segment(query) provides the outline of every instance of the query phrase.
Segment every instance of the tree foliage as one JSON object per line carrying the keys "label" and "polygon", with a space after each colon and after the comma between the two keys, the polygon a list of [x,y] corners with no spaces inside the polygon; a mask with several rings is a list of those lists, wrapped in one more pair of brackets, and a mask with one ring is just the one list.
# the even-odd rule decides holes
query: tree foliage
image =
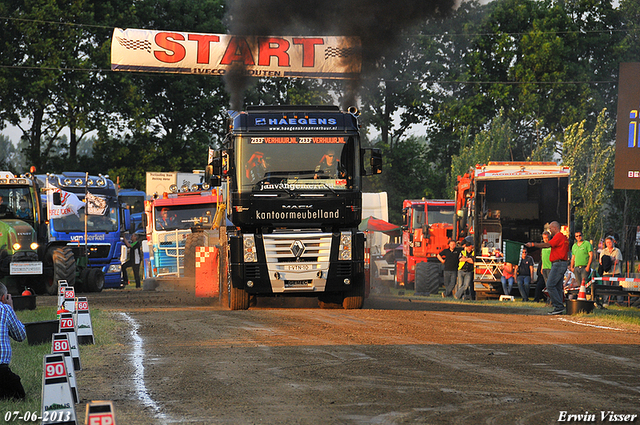
{"label": "tree foliage", "polygon": [[574,209],[574,217],[577,228],[582,228],[582,232],[589,237],[598,240],[603,237],[605,227],[610,225],[610,213],[609,202],[613,194],[613,181],[615,146],[613,142],[614,125],[611,119],[607,117],[606,110],[602,110],[598,117],[595,127],[590,131],[585,128],[586,120],[574,124],[568,127],[564,134],[562,163],[572,168],[572,205]]}

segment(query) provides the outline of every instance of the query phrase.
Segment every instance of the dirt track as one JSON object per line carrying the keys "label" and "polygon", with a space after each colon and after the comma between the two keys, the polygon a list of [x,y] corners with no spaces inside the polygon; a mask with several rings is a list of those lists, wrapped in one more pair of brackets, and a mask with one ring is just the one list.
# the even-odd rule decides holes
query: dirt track
{"label": "dirt track", "polygon": [[[636,330],[603,329],[578,323],[572,316],[546,316],[546,309],[517,309],[390,298],[369,298],[363,310],[320,310],[312,300],[260,300],[257,306],[247,311],[230,312],[180,292],[147,292],[126,290],[89,294],[90,307],[109,311],[136,331],[123,336],[124,345],[104,354],[101,366],[81,371],[77,380],[83,400],[101,399],[114,400],[119,425],[186,423],[200,424],[274,424],[366,424],[441,423],[544,424],[557,422],[561,414],[596,414],[596,424],[601,422],[601,411],[640,415],[640,333]],[[84,419],[84,405],[77,410]]]}

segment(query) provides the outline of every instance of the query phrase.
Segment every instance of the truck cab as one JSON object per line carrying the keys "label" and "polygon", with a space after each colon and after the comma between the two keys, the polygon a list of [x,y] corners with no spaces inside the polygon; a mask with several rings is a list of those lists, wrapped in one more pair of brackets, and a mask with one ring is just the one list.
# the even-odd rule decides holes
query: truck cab
{"label": "truck cab", "polygon": [[198,188],[194,191],[177,192],[178,188],[174,188],[175,192],[163,194],[163,197],[146,201],[145,205],[147,238],[150,249],[150,259],[149,276],[154,278],[163,277],[179,278],[185,276],[185,256],[186,242],[194,227],[210,227],[214,219],[219,198],[216,190],[204,190]]}
{"label": "truck cab", "polygon": [[434,199],[432,200],[422,199],[420,200],[403,200],[402,246],[403,258],[396,260],[396,287],[413,288],[415,284],[416,266],[423,262],[433,263],[436,267],[431,267],[428,273],[441,275],[439,262],[436,255],[448,246],[448,241],[452,238],[455,206],[455,201],[451,200]]}
{"label": "truck cab", "polygon": [[[106,175],[91,176],[83,172],[65,172],[60,174],[38,175],[40,186],[44,188],[42,201],[49,213],[49,237],[51,241],[64,241],[72,251],[75,259],[80,261],[80,282],[83,290],[90,292],[98,292],[105,288],[120,288],[124,286],[121,270],[122,234],[129,229],[120,206],[117,187]],[[56,192],[69,205],[70,211],[61,210],[54,198]],[[72,207],[72,200],[79,203]]]}

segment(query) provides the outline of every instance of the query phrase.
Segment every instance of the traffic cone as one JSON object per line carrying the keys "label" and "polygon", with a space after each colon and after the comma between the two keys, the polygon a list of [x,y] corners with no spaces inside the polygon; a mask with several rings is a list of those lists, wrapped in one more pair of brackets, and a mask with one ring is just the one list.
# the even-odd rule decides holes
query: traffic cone
{"label": "traffic cone", "polygon": [[583,279],[580,287],[577,299],[580,300],[585,300],[586,302],[586,293],[585,280]]}

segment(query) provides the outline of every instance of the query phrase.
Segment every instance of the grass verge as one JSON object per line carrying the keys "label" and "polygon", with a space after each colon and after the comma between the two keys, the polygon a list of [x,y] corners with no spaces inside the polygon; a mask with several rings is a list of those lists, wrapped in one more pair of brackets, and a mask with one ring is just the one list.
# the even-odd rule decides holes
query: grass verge
{"label": "grass verge", "polygon": [[[614,305],[610,305],[604,309],[595,308],[592,313],[587,314],[581,313],[570,317],[589,319],[591,323],[612,327],[626,325],[631,326],[640,330],[640,309],[633,307],[623,307]],[[390,288],[390,295],[402,298],[410,298],[432,302],[455,303],[462,304],[487,305],[511,309],[528,309],[536,312],[544,310],[545,312],[551,308],[545,303],[537,303],[517,301],[511,302],[503,302],[496,300],[467,301],[450,298],[442,298],[441,291],[428,297],[415,296],[413,290],[407,290]]]}
{"label": "grass verge", "polygon": [[[32,414],[41,414],[41,402],[43,363],[43,356],[51,353],[51,342],[37,345],[29,345],[27,340],[19,342],[11,340],[12,351],[11,370],[19,375],[26,393],[25,401],[0,400],[0,423],[29,423],[20,421],[7,421],[5,416],[12,412],[18,412],[21,416],[28,412]],[[91,309],[91,316],[95,345],[80,345],[80,357],[83,369],[99,363],[100,351],[106,346],[115,344],[117,335],[121,334],[124,328],[124,324],[112,318],[109,313],[96,309]],[[56,307],[53,306],[15,312],[22,323],[52,320],[56,320]],[[76,405],[76,418],[82,417],[85,412],[79,412]],[[82,370],[76,372],[76,377],[81,374]],[[79,387],[80,396],[82,399],[82,389]]]}

